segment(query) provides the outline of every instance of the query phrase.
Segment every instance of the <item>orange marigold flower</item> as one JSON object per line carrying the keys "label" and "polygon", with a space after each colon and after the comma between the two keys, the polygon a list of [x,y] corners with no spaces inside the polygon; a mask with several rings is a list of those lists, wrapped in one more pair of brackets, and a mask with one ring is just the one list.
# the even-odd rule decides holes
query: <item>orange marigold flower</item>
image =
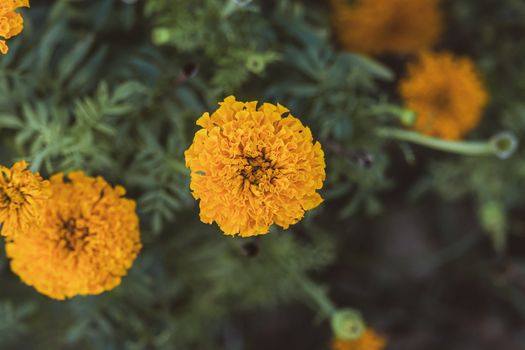
{"label": "orange marigold flower", "polygon": [[71,298],[77,295],[89,295],[98,294],[114,288],[120,284],[122,276],[126,275],[141,247],[138,218],[135,212],[135,202],[124,197],[125,189],[119,186],[114,188],[101,177],[89,177],[80,172],[73,172],[68,177],[70,181],[65,181],[62,172],[51,177],[51,196],[43,211],[41,228],[32,230],[6,244],[7,255],[10,259],[11,268],[25,283],[34,287],[41,293],[55,299]]}
{"label": "orange marigold flower", "polygon": [[41,216],[41,211],[50,193],[48,181],[43,179],[38,173],[35,174],[27,170],[28,163],[24,161],[19,161],[13,165],[10,169],[0,165],[0,223],[3,223],[1,234],[10,239],[15,238],[20,232],[24,232],[31,228],[39,225]]}
{"label": "orange marigold flower", "polygon": [[331,0],[334,28],[340,43],[344,49],[369,54],[395,53],[402,54],[414,52],[432,47],[439,38],[442,31],[442,16],[438,0],[359,0],[353,5],[347,0]]}
{"label": "orange marigold flower", "polygon": [[[21,7],[29,7],[29,0],[0,0],[0,37],[7,39],[17,35],[22,32],[23,28],[23,19],[21,15],[14,11]],[[0,52],[5,55],[8,51],[8,47],[5,40],[0,40]]]}
{"label": "orange marigold flower", "polygon": [[461,138],[478,124],[483,110],[488,100],[488,95],[472,61],[468,58],[458,58],[449,53],[421,53],[418,61],[409,65],[407,77],[400,83],[400,92],[405,102],[406,107],[416,112],[417,118],[413,128],[422,133],[432,136],[453,140]]}
{"label": "orange marigold flower", "polygon": [[191,188],[193,196],[200,201],[200,217],[203,222],[211,224],[215,221],[226,235],[250,236],[267,233],[273,222],[285,229],[299,221],[307,210],[317,207],[322,202],[322,198],[316,191],[322,187],[325,176],[325,167],[324,154],[318,141],[314,143],[310,129],[306,127],[283,106],[266,103],[257,108],[257,102],[239,102],[232,95],[220,103],[220,108],[212,114],[204,113],[196,124],[202,127],[195,135],[193,143],[185,153],[186,164],[191,170]]}
{"label": "orange marigold flower", "polygon": [[355,340],[350,340],[334,339],[332,342],[332,350],[382,350],[386,345],[386,339],[379,335],[372,329],[368,328],[361,337]]}

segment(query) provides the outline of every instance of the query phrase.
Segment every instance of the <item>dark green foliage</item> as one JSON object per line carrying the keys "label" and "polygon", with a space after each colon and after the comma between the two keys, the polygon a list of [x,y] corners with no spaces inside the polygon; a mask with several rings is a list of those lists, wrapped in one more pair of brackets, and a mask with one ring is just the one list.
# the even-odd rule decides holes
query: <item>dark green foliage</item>
{"label": "dark green foliage", "polygon": [[[375,132],[379,126],[398,125],[411,114],[400,105],[395,87],[410,57],[369,57],[339,50],[332,37],[327,1],[266,0],[33,1],[31,9],[24,10],[25,28],[20,36],[10,40],[10,54],[0,57],[0,159],[6,166],[21,157],[45,175],[79,169],[125,186],[129,196],[137,200],[144,249],[120,287],[103,295],[56,302],[41,296],[11,273],[3,250],[0,256],[0,349],[163,349],[192,350],[327,349],[331,335],[327,324],[295,279],[309,276],[341,306],[357,307],[373,325],[389,335],[392,349],[410,350],[525,349],[518,335],[525,316],[523,237],[525,230],[525,141],[511,158],[467,157],[440,153],[403,143],[386,141]],[[322,194],[326,202],[286,232],[276,229],[268,235],[249,240],[222,236],[217,227],[199,222],[198,205],[191,196],[183,152],[192,141],[197,118],[231,93],[240,99],[279,102],[309,126],[325,152],[328,174]],[[486,1],[444,0],[448,31],[440,47],[475,58],[491,93],[491,103],[480,127],[468,137],[483,140],[505,129],[525,140],[525,6],[521,0]],[[501,322],[502,338],[512,339],[507,344],[486,339],[476,313]]]}

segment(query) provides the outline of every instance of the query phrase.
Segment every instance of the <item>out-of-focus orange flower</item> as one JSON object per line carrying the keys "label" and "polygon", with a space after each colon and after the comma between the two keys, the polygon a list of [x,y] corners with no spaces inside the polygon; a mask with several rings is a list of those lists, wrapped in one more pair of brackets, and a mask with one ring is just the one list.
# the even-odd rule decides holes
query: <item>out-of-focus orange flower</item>
{"label": "out-of-focus orange flower", "polygon": [[20,234],[39,225],[41,220],[41,212],[50,194],[50,188],[49,181],[45,180],[37,173],[33,173],[27,170],[28,163],[24,161],[19,161],[13,165],[10,169],[0,165],[0,223],[3,223],[1,234],[9,239],[13,239]]}
{"label": "out-of-focus orange flower", "polygon": [[333,24],[338,40],[344,49],[369,54],[395,53],[402,54],[415,52],[432,47],[439,38],[442,31],[442,16],[438,0],[357,0],[353,5],[347,0],[331,0]]}
{"label": "out-of-focus orange flower", "polygon": [[141,248],[138,218],[135,212],[135,201],[124,198],[125,190],[119,186],[113,188],[101,177],[94,178],[85,175],[81,172],[73,172],[68,177],[70,181],[65,182],[63,174],[54,175],[51,179],[51,195],[42,213],[42,223],[39,227],[24,233],[6,244],[6,251],[9,258],[12,271],[16,274],[27,284],[32,286],[41,293],[55,299],[71,298],[77,295],[89,295],[98,294],[116,287],[131,266]]}
{"label": "out-of-focus orange flower", "polygon": [[5,54],[8,52],[8,48],[6,40],[21,33],[23,29],[23,19],[21,15],[15,11],[17,9],[21,7],[29,7],[29,0],[0,0],[0,36],[5,40],[0,40],[0,53]]}
{"label": "out-of-focus orange flower", "polygon": [[484,108],[488,99],[488,95],[476,69],[473,62],[468,58],[454,56],[450,53],[431,53],[427,52],[420,54],[418,61],[409,65],[407,77],[401,82],[399,90],[407,108],[416,112],[417,118],[413,128],[421,133],[446,139],[456,140],[461,138],[469,131],[478,125]]}
{"label": "out-of-focus orange flower", "polygon": [[379,335],[372,329],[368,328],[363,334],[360,338],[353,340],[347,340],[337,339],[337,338],[332,341],[332,350],[383,350],[386,345],[386,339]]}

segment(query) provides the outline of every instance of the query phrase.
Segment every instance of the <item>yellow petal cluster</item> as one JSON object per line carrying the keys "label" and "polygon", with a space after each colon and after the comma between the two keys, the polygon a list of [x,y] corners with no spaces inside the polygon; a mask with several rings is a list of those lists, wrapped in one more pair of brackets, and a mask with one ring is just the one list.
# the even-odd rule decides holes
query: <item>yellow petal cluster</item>
{"label": "yellow petal cluster", "polygon": [[35,174],[27,170],[28,163],[24,161],[19,161],[13,165],[10,169],[0,165],[0,222],[2,226],[1,234],[9,239],[14,239],[19,234],[39,225],[41,218],[42,209],[45,205],[50,193],[50,188],[49,181],[45,180],[37,173]]}
{"label": "yellow petal cluster", "polygon": [[442,15],[439,0],[357,0],[355,4],[351,4],[348,0],[331,0],[333,25],[338,39],[342,47],[347,50],[370,54],[396,53],[403,54],[415,52],[432,47],[439,38],[442,31]]}
{"label": "yellow petal cluster", "polygon": [[355,340],[350,340],[334,339],[332,343],[332,350],[383,350],[386,345],[386,340],[375,332],[373,329],[368,328],[361,337]]}
{"label": "yellow petal cluster", "polygon": [[469,131],[478,125],[484,108],[488,99],[488,95],[473,62],[468,58],[456,57],[449,53],[432,53],[426,52],[421,54],[416,62],[409,65],[407,77],[401,82],[399,90],[407,108],[416,112],[417,118],[413,128],[421,133],[446,139],[456,140],[461,138]]}
{"label": "yellow petal cluster", "polygon": [[124,198],[125,190],[119,186],[114,188],[101,177],[89,177],[80,172],[72,172],[66,182],[62,173],[51,176],[51,196],[42,212],[42,221],[40,227],[29,231],[6,244],[7,255],[11,260],[11,268],[25,283],[34,287],[41,293],[55,299],[71,298],[77,295],[89,295],[98,294],[116,287],[131,266],[141,248],[138,218],[135,212],[135,201]]}
{"label": "yellow petal cluster", "polygon": [[[21,7],[29,7],[29,0],[0,0],[0,36],[4,39],[8,39],[21,33],[23,29],[23,19],[21,15],[14,11]],[[0,52],[5,55],[8,51],[8,47],[5,40],[0,40]]]}
{"label": "yellow petal cluster", "polygon": [[232,235],[250,236],[267,233],[270,226],[274,223],[286,229],[299,221],[307,210],[317,207],[323,200],[316,191],[322,188],[325,177],[325,167],[324,154],[318,141],[314,143],[311,131],[296,118],[289,114],[289,110],[282,106],[265,103],[258,107],[256,102],[241,102],[231,95],[220,104],[220,108],[212,114],[204,113],[196,123],[203,128],[196,133],[192,144],[185,153],[186,165],[191,171],[191,190],[194,197],[200,201],[200,218],[205,224],[216,222],[225,234]]}

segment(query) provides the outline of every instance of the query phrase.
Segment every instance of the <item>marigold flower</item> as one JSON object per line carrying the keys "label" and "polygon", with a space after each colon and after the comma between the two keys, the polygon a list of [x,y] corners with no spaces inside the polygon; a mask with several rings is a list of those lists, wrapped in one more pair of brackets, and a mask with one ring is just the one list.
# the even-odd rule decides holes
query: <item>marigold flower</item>
{"label": "marigold flower", "polygon": [[141,247],[138,218],[135,212],[135,201],[124,198],[125,190],[119,186],[113,187],[100,177],[93,178],[85,175],[81,172],[73,172],[68,176],[69,180],[65,181],[62,172],[51,177],[51,196],[43,211],[41,228],[31,230],[6,244],[7,255],[10,259],[11,269],[27,284],[37,289],[40,293],[59,300],[79,295],[88,295],[99,294],[118,286],[135,259]]}
{"label": "marigold flower", "polygon": [[31,227],[37,226],[40,223],[41,211],[50,194],[49,185],[49,181],[45,180],[37,173],[35,174],[27,170],[28,163],[24,161],[19,161],[13,165],[10,169],[0,165],[0,223],[3,223],[1,234],[10,239],[14,238],[20,233],[26,231]]}
{"label": "marigold flower", "polygon": [[310,129],[306,127],[283,106],[265,103],[257,109],[257,102],[239,102],[231,95],[220,104],[220,108],[212,114],[204,113],[196,123],[203,128],[195,134],[193,143],[185,153],[186,164],[191,170],[191,188],[193,196],[200,201],[200,217],[203,222],[211,224],[215,221],[226,235],[250,236],[267,233],[273,222],[285,229],[299,221],[307,210],[317,207],[322,202],[322,198],[316,191],[322,187],[325,176],[324,154],[318,141],[314,143]]}
{"label": "marigold flower", "polygon": [[414,52],[432,47],[439,38],[442,31],[442,16],[438,0],[357,0],[357,4],[350,4],[348,0],[331,0],[333,24],[335,31],[340,43],[344,49],[369,54],[395,53],[402,54]]}
{"label": "marigold flower", "polygon": [[417,118],[413,128],[421,133],[446,139],[459,139],[478,124],[483,110],[488,100],[488,95],[472,61],[468,58],[458,58],[449,53],[442,53],[436,54],[427,52],[420,55],[418,61],[409,65],[407,77],[400,83],[400,92],[405,102],[406,107],[417,113]]}
{"label": "marigold flower", "polygon": [[368,327],[361,337],[355,340],[347,340],[337,339],[337,338],[332,341],[332,350],[382,350],[386,345],[386,339],[379,335],[372,329]]}
{"label": "marigold flower", "polygon": [[[0,0],[0,37],[5,39],[9,39],[14,36],[18,35],[23,29],[23,19],[21,15],[14,11],[21,7],[29,7],[29,0]],[[7,54],[8,50],[8,47],[5,40],[0,40],[0,52],[3,54]]]}

